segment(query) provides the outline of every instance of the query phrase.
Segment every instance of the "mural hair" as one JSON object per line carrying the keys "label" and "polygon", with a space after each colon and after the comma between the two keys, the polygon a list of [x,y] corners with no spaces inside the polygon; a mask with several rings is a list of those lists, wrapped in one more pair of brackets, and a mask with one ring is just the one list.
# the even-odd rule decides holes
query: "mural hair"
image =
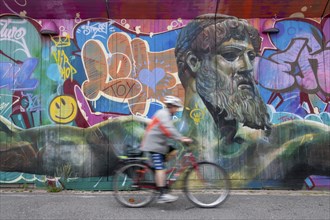
{"label": "mural hair", "polygon": [[252,44],[256,53],[259,52],[261,44],[261,39],[257,29],[251,25],[244,19],[239,19],[233,16],[218,14],[206,14],[197,17],[185,26],[181,31],[178,37],[175,52],[179,77],[183,86],[186,87],[187,78],[191,77],[191,72],[186,63],[186,59],[189,53],[193,53],[196,57],[200,59],[207,54],[216,53],[217,45],[221,45],[222,43],[231,39],[232,38],[238,40],[243,40],[247,37],[251,39]]}

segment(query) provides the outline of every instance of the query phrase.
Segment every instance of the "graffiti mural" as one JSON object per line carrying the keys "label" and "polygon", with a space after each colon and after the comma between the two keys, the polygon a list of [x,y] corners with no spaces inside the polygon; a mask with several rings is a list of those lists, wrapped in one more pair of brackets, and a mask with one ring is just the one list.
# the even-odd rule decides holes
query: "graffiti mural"
{"label": "graffiti mural", "polygon": [[[257,79],[261,86],[272,92],[267,102],[273,105],[277,110],[293,112],[304,118],[308,114],[320,114],[324,112],[329,112],[329,69],[330,65],[328,61],[330,57],[328,25],[329,19],[324,19],[321,24],[311,21],[287,19],[276,22],[275,27],[279,29],[281,34],[274,36],[270,36],[276,50],[272,49],[268,49],[263,52],[264,56],[261,58],[259,72]],[[270,76],[265,76],[264,72],[269,72]],[[290,98],[290,106],[285,102]],[[323,122],[329,125],[329,121],[326,120]]]}
{"label": "graffiti mural", "polygon": [[[282,81],[288,84],[289,80],[277,81],[273,79],[275,73],[270,73],[271,66],[267,65],[263,68],[259,68],[259,74],[264,76],[256,82],[254,79],[254,63],[260,48],[261,40],[256,29],[242,20],[231,17],[219,15],[214,23],[210,17],[202,17],[190,23],[182,29],[178,38],[176,48],[176,54],[179,76],[185,89],[185,105],[191,109],[197,102],[199,106],[205,105],[208,113],[198,126],[193,126],[189,113],[183,112],[182,120],[190,125],[187,132],[201,141],[200,145],[204,148],[203,155],[207,159],[216,160],[230,171],[232,181],[234,186],[248,185],[249,187],[272,185],[276,180],[280,187],[292,187],[299,178],[302,184],[306,177],[314,172],[320,175],[327,175],[329,168],[326,159],[322,161],[315,158],[314,150],[329,156],[329,127],[324,123],[317,123],[311,120],[291,120],[280,124],[276,119],[276,113],[286,115],[286,112],[277,112],[274,106],[265,104],[263,99],[256,83],[263,89],[266,79],[277,89]],[[328,111],[323,113],[329,115]]]}
{"label": "graffiti mural", "polygon": [[[166,95],[179,96],[186,106],[176,116],[178,129],[184,134],[196,139],[195,153],[202,159],[212,160],[226,168],[235,188],[265,188],[269,187],[301,189],[302,188],[329,187],[330,129],[330,107],[329,36],[330,17],[319,20],[295,18],[276,20],[255,19],[248,21],[218,14],[215,21],[213,17],[202,16],[190,21],[179,19],[169,22],[167,30],[147,33],[141,32],[141,25],[149,25],[148,21],[130,21],[134,23],[140,23],[133,32],[125,19],[118,21],[106,19],[70,20],[58,20],[60,34],[56,36],[40,35],[41,22],[28,18],[19,18],[13,15],[0,16],[0,183],[27,182],[45,182],[47,178],[62,177],[64,168],[70,168],[69,183],[75,183],[75,187],[96,188],[110,180],[118,161],[118,156],[124,154],[127,147],[138,148],[146,125],[155,112],[163,107],[162,98]],[[262,23],[270,23],[280,30],[278,34],[260,34]]]}

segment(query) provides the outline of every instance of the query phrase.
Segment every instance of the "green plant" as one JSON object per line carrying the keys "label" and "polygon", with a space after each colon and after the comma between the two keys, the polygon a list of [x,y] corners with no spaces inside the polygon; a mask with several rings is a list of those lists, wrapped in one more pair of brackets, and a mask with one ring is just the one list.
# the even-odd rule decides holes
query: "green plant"
{"label": "green plant", "polygon": [[57,177],[61,177],[61,178],[63,181],[67,181],[70,176],[71,178],[72,173],[72,169],[70,164],[65,164],[61,166],[56,168],[56,171],[55,176]]}
{"label": "green plant", "polygon": [[58,187],[52,186],[48,186],[47,188],[47,192],[55,193],[56,192],[61,192],[62,190],[63,189]]}
{"label": "green plant", "polygon": [[72,169],[70,164],[65,164],[61,166],[56,168],[56,171],[54,176],[56,177],[60,177],[59,180],[58,180],[62,187],[65,188],[65,186],[69,178],[71,177],[72,173]]}
{"label": "green plant", "polygon": [[28,184],[26,183],[23,184],[23,189],[24,191],[28,189]]}

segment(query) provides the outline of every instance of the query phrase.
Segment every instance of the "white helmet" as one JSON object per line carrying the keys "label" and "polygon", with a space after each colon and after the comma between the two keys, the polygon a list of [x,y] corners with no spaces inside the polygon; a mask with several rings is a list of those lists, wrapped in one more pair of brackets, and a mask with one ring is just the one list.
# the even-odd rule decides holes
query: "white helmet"
{"label": "white helmet", "polygon": [[172,96],[165,96],[164,101],[164,103],[179,107],[183,107],[183,105],[181,101],[178,97]]}

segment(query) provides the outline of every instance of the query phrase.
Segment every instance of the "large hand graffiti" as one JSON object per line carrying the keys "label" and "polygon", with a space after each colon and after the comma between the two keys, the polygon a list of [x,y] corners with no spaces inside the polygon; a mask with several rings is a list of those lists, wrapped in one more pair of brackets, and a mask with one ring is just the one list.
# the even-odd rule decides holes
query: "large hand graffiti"
{"label": "large hand graffiti", "polygon": [[[136,38],[131,41],[126,37],[128,36],[118,34],[118,36],[114,36],[108,40],[109,51],[126,53],[134,65],[133,73],[133,77],[139,80],[142,85],[142,90],[140,94],[129,101],[131,112],[134,114],[138,114],[145,115],[148,111],[148,106],[147,101],[153,100],[161,100],[163,96],[167,95],[183,95],[183,89],[175,76],[177,69],[174,54],[174,48],[163,52],[150,52],[147,43],[141,39]],[[118,41],[123,43],[122,47],[115,46]],[[119,52],[118,48],[121,48]]]}
{"label": "large hand graffiti", "polygon": [[[128,77],[130,73],[131,64],[125,60],[125,55],[118,54],[114,54],[110,59],[110,64],[108,68],[108,64],[107,55],[103,46],[100,42],[93,40],[89,40],[84,46],[82,50],[82,58],[84,65],[86,71],[87,79],[82,85],[82,89],[87,99],[92,100],[90,101],[97,100],[101,95],[101,94],[111,99],[117,98],[125,101],[134,97],[141,92],[141,86],[139,82],[134,79]],[[138,91],[134,94],[133,91]]]}
{"label": "large hand graffiti", "polygon": [[[78,85],[74,85],[76,86],[73,86],[74,93],[78,104],[78,107],[85,121],[87,122],[88,126],[92,126],[106,120],[122,116],[124,116],[124,114],[104,112],[92,112],[91,108],[85,98],[81,90]],[[77,122],[80,123],[81,123],[81,121]]]}
{"label": "large hand graffiti", "polygon": [[128,103],[129,108],[132,114],[141,115],[147,115],[151,101],[160,101],[163,96],[171,94],[183,97],[183,89],[176,76],[177,70],[174,57],[174,49],[167,50],[162,52],[150,52],[147,42],[139,38],[131,39],[126,33],[114,33],[109,36],[107,43],[108,52],[99,40],[88,40],[84,45],[82,49],[82,58],[87,77],[87,79],[82,86],[82,90],[88,101],[94,101],[99,99],[101,95],[107,98],[115,101]]}

